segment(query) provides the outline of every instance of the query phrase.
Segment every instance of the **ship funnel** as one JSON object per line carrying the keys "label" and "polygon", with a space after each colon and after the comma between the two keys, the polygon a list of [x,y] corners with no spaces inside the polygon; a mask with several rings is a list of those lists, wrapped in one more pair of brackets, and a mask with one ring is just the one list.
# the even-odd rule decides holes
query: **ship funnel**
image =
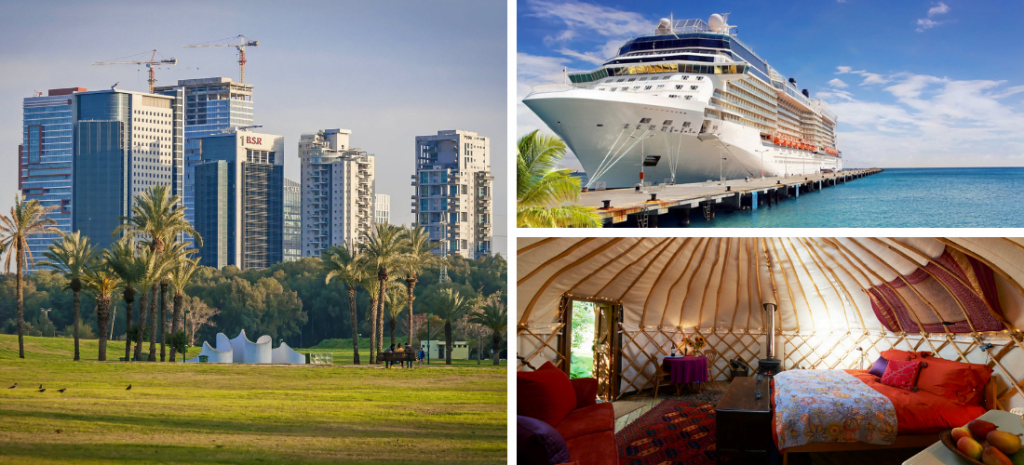
{"label": "ship funnel", "polygon": [[806,97],[810,98],[808,89],[803,89],[802,92],[802,94]]}

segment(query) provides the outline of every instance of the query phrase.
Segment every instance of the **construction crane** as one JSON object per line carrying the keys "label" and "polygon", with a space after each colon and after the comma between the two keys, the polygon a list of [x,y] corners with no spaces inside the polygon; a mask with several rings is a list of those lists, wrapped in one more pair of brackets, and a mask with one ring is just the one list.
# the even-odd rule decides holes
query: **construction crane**
{"label": "construction crane", "polygon": [[247,40],[244,35],[239,35],[228,39],[240,39],[238,44],[205,44],[185,45],[184,48],[197,48],[220,47],[235,47],[238,52],[239,76],[239,82],[244,84],[244,75],[246,61],[247,63],[245,50],[247,46],[255,47],[259,45],[259,41]]}
{"label": "construction crane", "polygon": [[109,62],[94,62],[93,65],[121,65],[125,64],[144,65],[149,69],[149,92],[153,93],[156,80],[155,75],[155,65],[175,65],[179,62],[175,58],[155,60],[155,56],[158,50],[154,49],[151,56],[150,60],[146,61],[131,61]]}

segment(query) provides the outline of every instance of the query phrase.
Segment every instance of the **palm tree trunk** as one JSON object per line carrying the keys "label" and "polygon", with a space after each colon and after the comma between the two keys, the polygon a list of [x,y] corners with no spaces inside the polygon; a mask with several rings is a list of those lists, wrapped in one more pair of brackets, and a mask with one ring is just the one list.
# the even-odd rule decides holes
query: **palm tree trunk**
{"label": "palm tree trunk", "polygon": [[160,283],[160,299],[159,322],[160,361],[162,362],[166,361],[165,336],[166,311],[167,303],[166,298],[168,286],[168,282],[164,281]]}
{"label": "palm tree trunk", "polygon": [[111,298],[108,296],[101,296],[96,298],[97,302],[96,310],[98,327],[100,328],[99,333],[99,346],[98,361],[106,361],[107,334],[106,329],[110,319],[110,314]]}
{"label": "palm tree trunk", "polygon": [[500,350],[500,345],[502,340],[500,332],[494,332],[492,339],[493,343],[492,347],[493,353],[492,355],[493,359],[493,366],[499,366]]}
{"label": "palm tree trunk", "polygon": [[386,268],[380,268],[378,272],[378,277],[380,285],[379,291],[379,295],[377,303],[378,307],[373,314],[375,320],[380,319],[380,324],[376,324],[377,328],[377,350],[378,356],[382,352],[383,338],[383,315],[385,304],[385,294],[388,278],[388,273]]}
{"label": "palm tree trunk", "polygon": [[[73,317],[74,325],[73,329],[74,343],[74,361],[80,361],[79,331],[80,325],[80,293],[76,291],[73,294]],[[106,332],[106,327],[102,325],[99,325],[99,329],[101,333]]]}
{"label": "palm tree trunk", "polygon": [[395,331],[397,324],[397,323],[396,319],[392,317],[389,322],[390,332],[390,342],[391,346],[395,346]]}
{"label": "palm tree trunk", "polygon": [[482,353],[482,329],[477,327],[477,340],[478,338],[477,344],[478,358],[477,356],[478,362],[478,366],[481,365]]}
{"label": "palm tree trunk", "polygon": [[134,292],[130,287],[124,291],[123,295],[126,305],[126,327],[125,350],[125,361],[131,361],[131,331],[133,316],[132,314],[133,310]]}
{"label": "palm tree trunk", "polygon": [[16,242],[16,290],[17,312],[18,337],[19,343],[19,357],[24,359],[24,329],[25,323],[24,319],[23,298],[23,275],[22,264],[24,260],[24,253],[20,242]]}
{"label": "palm tree trunk", "polygon": [[155,362],[156,360],[156,342],[158,329],[157,326],[157,311],[156,307],[158,295],[158,286],[155,282],[151,288],[150,292],[149,313],[150,328],[149,349],[148,361]]}
{"label": "palm tree trunk", "polygon": [[386,308],[386,303],[379,302],[380,310],[378,313],[378,344],[377,348],[378,354],[383,353],[384,350],[383,345],[383,335],[384,323]]}
{"label": "palm tree trunk", "polygon": [[445,361],[446,365],[451,365],[451,349],[453,344],[452,331],[450,320],[446,320],[444,325],[444,329],[446,344],[445,357]]}
{"label": "palm tree trunk", "polygon": [[148,300],[148,292],[142,292],[139,301],[139,315],[137,327],[135,348],[134,353],[134,357],[136,361],[141,361],[141,352],[146,322],[146,312]]}
{"label": "palm tree trunk", "polygon": [[413,276],[406,279],[407,288],[408,296],[407,294],[409,309],[409,331],[408,342],[412,347],[416,347],[414,344],[414,339],[415,335],[413,332],[413,312],[414,290],[418,280],[414,274]]}
{"label": "palm tree trunk", "polygon": [[370,359],[368,363],[371,364],[377,364],[374,354],[376,353],[376,322],[377,300],[377,296],[371,296],[370,323],[371,328],[370,334],[371,338],[369,352]]}
{"label": "palm tree trunk", "polygon": [[[179,331],[180,319],[182,309],[184,294],[182,293],[176,293],[173,298],[173,305],[172,324],[171,333],[172,337],[175,337]],[[169,359],[172,363],[176,361],[176,345],[172,345],[170,349],[170,354]]]}
{"label": "palm tree trunk", "polygon": [[352,328],[353,361],[356,365],[360,364],[359,352],[358,333],[356,294],[356,288],[350,284],[348,286],[348,292],[350,303],[350,313]]}

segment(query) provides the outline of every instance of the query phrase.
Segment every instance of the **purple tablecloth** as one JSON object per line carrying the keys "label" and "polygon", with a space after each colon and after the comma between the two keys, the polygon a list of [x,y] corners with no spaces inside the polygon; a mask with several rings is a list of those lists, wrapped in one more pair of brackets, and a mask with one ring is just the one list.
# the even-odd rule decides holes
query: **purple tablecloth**
{"label": "purple tablecloth", "polygon": [[663,363],[663,369],[668,372],[672,383],[681,383],[706,382],[708,375],[707,358],[704,356],[686,356],[684,357],[665,357]]}

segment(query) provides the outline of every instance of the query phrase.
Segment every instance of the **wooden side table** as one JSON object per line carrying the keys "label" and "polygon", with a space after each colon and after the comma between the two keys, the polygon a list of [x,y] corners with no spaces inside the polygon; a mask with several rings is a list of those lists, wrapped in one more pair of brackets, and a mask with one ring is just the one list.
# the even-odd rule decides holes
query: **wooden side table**
{"label": "wooden side table", "polygon": [[[771,414],[770,400],[771,396],[770,377],[765,377],[759,383],[755,377],[739,377],[734,379],[716,407],[716,423],[717,463],[724,464],[768,463],[772,447]],[[763,395],[760,399],[755,399],[755,393],[759,389]]]}

